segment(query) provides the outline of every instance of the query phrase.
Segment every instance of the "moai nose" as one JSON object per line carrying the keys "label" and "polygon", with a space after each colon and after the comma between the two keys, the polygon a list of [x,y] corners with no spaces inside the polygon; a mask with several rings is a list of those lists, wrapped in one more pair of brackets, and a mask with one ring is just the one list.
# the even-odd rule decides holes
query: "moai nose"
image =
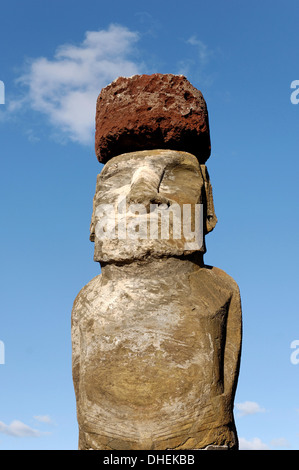
{"label": "moai nose", "polygon": [[149,210],[151,204],[165,204],[168,206],[170,205],[170,201],[159,193],[159,189],[163,176],[163,169],[153,169],[146,164],[135,171],[132,178],[130,191],[127,199],[129,204],[142,204]]}

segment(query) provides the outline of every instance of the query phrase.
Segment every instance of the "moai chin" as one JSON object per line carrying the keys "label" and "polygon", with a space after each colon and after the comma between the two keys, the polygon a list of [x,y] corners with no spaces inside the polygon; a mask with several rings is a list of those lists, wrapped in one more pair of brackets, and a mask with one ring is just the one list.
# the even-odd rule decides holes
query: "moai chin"
{"label": "moai chin", "polygon": [[75,300],[72,312],[73,376],[79,428],[79,449],[117,450],[216,449],[239,449],[233,413],[233,405],[239,370],[242,325],[239,289],[235,281],[221,269],[204,265],[205,237],[216,225],[211,183],[205,163],[211,154],[207,107],[203,96],[181,75],[155,74],[119,78],[102,90],[97,102],[96,125],[96,153],[99,161],[105,164],[97,179],[89,237],[94,243],[94,260],[101,264],[101,272],[82,289]]}

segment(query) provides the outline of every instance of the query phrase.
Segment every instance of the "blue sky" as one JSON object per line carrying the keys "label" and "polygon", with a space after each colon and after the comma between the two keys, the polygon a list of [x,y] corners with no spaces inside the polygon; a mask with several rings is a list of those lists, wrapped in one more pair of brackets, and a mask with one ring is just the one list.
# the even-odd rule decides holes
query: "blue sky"
{"label": "blue sky", "polygon": [[5,350],[4,364],[0,364],[0,449],[76,449],[78,436],[71,368],[70,316],[73,301],[80,289],[101,270],[93,260],[93,244],[89,242],[89,228],[96,177],[102,168],[94,154],[94,118],[96,98],[102,88],[120,75],[130,76],[136,73],[182,73],[203,93],[208,105],[211,131],[212,153],[207,163],[212,183],[218,224],[207,238],[206,263],[222,268],[239,283],[242,298],[244,331],[241,368],[235,404],[235,415],[241,449],[299,449],[299,366],[292,342],[299,339],[298,290],[298,185],[299,105],[291,103],[291,82],[299,79],[298,60],[298,1],[267,0],[247,2],[240,0],[183,1],[141,1],[12,0],[1,2],[0,79],[5,84],[5,103],[0,106],[1,183],[1,289],[0,340]]}

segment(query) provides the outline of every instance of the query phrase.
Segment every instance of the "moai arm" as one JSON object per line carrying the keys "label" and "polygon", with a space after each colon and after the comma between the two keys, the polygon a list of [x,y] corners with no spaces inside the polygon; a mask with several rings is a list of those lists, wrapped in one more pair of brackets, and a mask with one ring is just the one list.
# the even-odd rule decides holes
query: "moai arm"
{"label": "moai arm", "polygon": [[242,334],[242,317],[240,293],[237,285],[234,281],[234,290],[229,304],[226,329],[226,335],[224,357],[224,395],[229,398],[230,401],[233,401],[236,389],[239,371],[241,350]]}
{"label": "moai arm", "polygon": [[74,302],[73,306],[71,319],[72,337],[72,372],[74,385],[74,389],[77,400],[79,396],[79,389],[80,367],[80,336],[78,312],[77,306],[78,300],[80,293],[79,293]]}

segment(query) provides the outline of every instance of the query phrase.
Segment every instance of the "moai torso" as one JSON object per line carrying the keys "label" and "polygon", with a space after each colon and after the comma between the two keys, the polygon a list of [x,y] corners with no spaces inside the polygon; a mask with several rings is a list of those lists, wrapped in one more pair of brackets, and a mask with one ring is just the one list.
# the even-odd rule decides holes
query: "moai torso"
{"label": "moai torso", "polygon": [[[203,209],[202,235],[208,233],[216,224],[210,183],[204,161],[189,152],[165,149],[139,150],[132,148],[132,152],[123,153],[109,160],[98,178],[91,227],[91,238],[95,243],[95,260],[101,263],[102,273],[89,282],[79,293],[74,303],[72,315],[73,371],[79,429],[79,448],[108,450],[129,449],[137,450],[239,448],[233,415],[233,403],[239,368],[241,337],[241,310],[239,290],[234,280],[220,269],[203,265],[203,254],[205,250],[204,238],[198,238],[194,246],[184,232],[181,238],[175,236],[176,223],[183,220],[183,206],[200,204]],[[156,209],[168,210],[181,208],[181,212],[174,211],[168,225],[168,237],[160,238],[148,228]],[[110,207],[119,208],[120,197],[125,198],[124,211],[114,218]],[[122,233],[124,217],[130,232]],[[161,230],[161,211],[157,222]],[[190,224],[197,228],[194,216]],[[126,80],[140,80],[139,76],[131,78]],[[166,76],[158,76],[162,83]]]}

